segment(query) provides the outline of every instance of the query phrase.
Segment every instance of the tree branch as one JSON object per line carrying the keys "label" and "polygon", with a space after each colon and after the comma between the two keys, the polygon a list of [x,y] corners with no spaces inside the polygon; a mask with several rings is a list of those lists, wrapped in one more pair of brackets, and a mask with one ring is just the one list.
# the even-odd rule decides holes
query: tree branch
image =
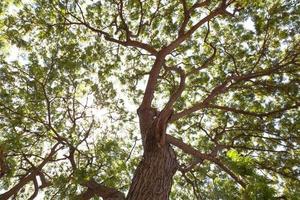
{"label": "tree branch", "polygon": [[45,165],[51,160],[54,155],[60,148],[57,148],[57,146],[61,143],[57,143],[52,147],[50,152],[48,156],[35,168],[26,176],[23,178],[14,186],[8,191],[0,195],[0,199],[2,200],[6,200],[10,198],[12,196],[17,194],[21,188],[25,186],[28,182],[33,181]]}
{"label": "tree branch", "polygon": [[205,6],[208,6],[211,0],[206,0],[202,2],[198,1],[189,8],[188,9],[186,0],[180,0],[181,3],[183,8],[184,14],[184,19],[179,29],[178,34],[179,37],[183,35],[184,35],[186,27],[190,19],[190,16],[193,11],[197,8]]}
{"label": "tree branch", "polygon": [[163,55],[159,52],[153,65],[150,71],[149,77],[148,80],[144,94],[144,96],[141,104],[140,107],[142,110],[151,108],[151,104],[154,97],[154,92],[157,84],[157,80],[161,69],[165,60],[164,59],[165,56]]}
{"label": "tree branch", "polygon": [[199,164],[203,163],[204,160],[197,158],[195,158],[189,165],[185,167],[181,167],[179,170],[183,173],[186,173],[190,171],[196,166]]}
{"label": "tree branch", "polygon": [[187,7],[187,5],[186,0],[180,0],[181,3],[183,8],[184,16],[184,20],[180,27],[178,32],[178,36],[180,36],[184,34],[185,30],[186,27],[190,19],[190,13]]}
{"label": "tree branch", "polygon": [[[66,25],[80,25],[84,26],[90,30],[101,35],[103,35],[106,40],[124,46],[128,46],[140,48],[144,50],[145,50],[153,55],[157,55],[157,51],[155,48],[148,44],[134,40],[133,41],[130,37],[130,33],[131,33],[123,17],[123,6],[121,6],[121,9],[119,6],[118,11],[120,16],[124,26],[125,26],[126,37],[126,41],[124,41],[117,39],[113,37],[107,32],[92,26],[85,19],[83,15],[82,18],[84,19],[81,19],[69,12],[68,13],[70,16],[76,20],[75,22],[70,20],[70,19],[63,14],[61,14],[64,19],[65,19],[67,23],[61,23],[59,24]],[[59,12],[61,11],[55,7],[54,8]],[[49,24],[53,26],[58,24]],[[82,11],[81,14],[83,14]]]}
{"label": "tree branch", "polygon": [[236,75],[229,76],[224,82],[218,85],[214,88],[212,90],[205,99],[201,102],[195,103],[193,106],[173,115],[170,121],[173,122],[194,112],[207,107],[212,100],[217,96],[228,91],[228,90],[231,86],[239,84],[239,83],[248,81],[251,79],[261,77],[272,74],[276,73],[280,73],[283,69],[291,64],[295,64],[295,61],[297,54],[293,55],[291,60],[284,63],[283,62],[286,58],[284,59],[279,63],[274,64],[274,66],[270,68],[259,71],[238,76]]}
{"label": "tree branch", "polygon": [[205,17],[200,20],[185,33],[180,35],[177,39],[172,42],[167,46],[164,48],[164,52],[166,56],[168,54],[172,51],[179,46],[179,45],[190,37],[191,37],[194,32],[200,27],[204,24],[212,19],[217,16],[223,13],[227,6],[226,4],[221,3],[218,7]]}
{"label": "tree branch", "polygon": [[35,198],[38,194],[39,186],[38,188],[38,183],[35,175],[32,180],[34,185],[34,192],[30,197],[28,200],[34,200]]}
{"label": "tree branch", "polygon": [[247,186],[246,185],[246,184],[226,166],[218,159],[210,154],[206,154],[202,153],[195,149],[191,146],[185,143],[181,140],[174,137],[170,135],[166,134],[166,141],[182,150],[184,152],[202,160],[206,160],[210,161],[214,163],[218,166],[225,172],[228,174],[237,182],[243,187]]}
{"label": "tree branch", "polygon": [[180,68],[175,67],[170,70],[172,70],[177,71],[175,72],[179,73],[180,77],[180,82],[178,88],[176,90],[171,96],[169,100],[165,106],[162,112],[165,110],[167,110],[171,109],[173,105],[176,101],[181,95],[184,90],[185,86],[185,82],[186,76],[184,70],[179,67]]}
{"label": "tree branch", "polygon": [[187,77],[188,76],[197,72],[208,67],[209,64],[212,63],[213,60],[215,56],[217,51],[216,47],[215,47],[211,45],[209,45],[213,48],[213,52],[212,54],[209,58],[204,61],[204,63],[200,66],[195,68],[189,72],[187,73]]}
{"label": "tree branch", "polygon": [[79,195],[78,195],[76,199],[83,200],[87,200],[93,198],[94,196],[98,196],[103,198],[105,200],[125,200],[125,195],[117,190],[113,188],[107,187],[103,185],[98,183],[93,179],[92,179],[83,184],[85,185],[84,186],[88,187],[88,190]]}
{"label": "tree branch", "polygon": [[175,114],[172,116],[170,121],[173,122],[179,119],[201,109],[206,107],[208,103],[218,95],[225,92],[229,87],[228,84],[232,78],[230,76],[229,78],[221,84],[215,87],[205,99],[201,102],[195,104],[191,107],[184,110],[180,112]]}
{"label": "tree branch", "polygon": [[300,103],[296,103],[295,105],[291,106],[286,106],[280,109],[268,112],[263,113],[249,112],[251,111],[242,110],[225,106],[214,105],[212,104],[207,105],[207,108],[219,109],[220,110],[236,113],[246,115],[258,117],[265,117],[276,114],[280,113],[293,109],[298,108],[300,105]]}

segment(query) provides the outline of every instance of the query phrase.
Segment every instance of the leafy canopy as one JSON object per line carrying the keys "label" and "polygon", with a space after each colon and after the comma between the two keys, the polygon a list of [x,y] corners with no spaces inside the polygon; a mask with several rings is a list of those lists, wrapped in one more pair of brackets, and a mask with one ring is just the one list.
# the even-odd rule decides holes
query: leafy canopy
{"label": "leafy canopy", "polygon": [[[146,82],[158,52],[184,36],[218,7],[221,1],[169,0],[107,0],[103,1],[33,0],[6,1],[0,2],[0,45],[1,49],[0,72],[0,193],[7,192],[30,174],[34,174],[30,180],[17,191],[16,199],[35,198],[38,192],[46,199],[73,199],[86,189],[86,182],[92,179],[126,193],[131,183],[132,175],[143,152],[136,111],[143,98]],[[181,88],[182,92],[173,106],[174,112],[167,132],[191,145],[199,151],[214,156],[212,160],[201,160],[176,149],[182,169],[175,175],[171,199],[274,199],[280,197],[287,199],[300,199],[299,163],[300,149],[299,122],[300,6],[297,0],[239,1],[222,1],[228,3],[226,11],[206,21],[166,55],[164,64],[159,74],[153,105],[161,110],[168,101],[170,96]],[[195,167],[187,170],[190,163],[196,163]]]}

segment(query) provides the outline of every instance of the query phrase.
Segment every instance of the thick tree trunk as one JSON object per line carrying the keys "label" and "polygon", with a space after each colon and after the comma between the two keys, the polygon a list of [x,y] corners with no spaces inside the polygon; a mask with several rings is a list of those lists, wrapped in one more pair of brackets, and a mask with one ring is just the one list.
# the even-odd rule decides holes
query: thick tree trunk
{"label": "thick tree trunk", "polygon": [[147,149],[144,154],[143,158],[136,169],[128,195],[126,199],[129,200],[168,200],[172,185],[172,180],[178,166],[175,154],[172,148],[167,143],[164,147],[160,148],[158,147],[153,150]]}
{"label": "thick tree trunk", "polygon": [[156,137],[154,120],[157,116],[154,112],[147,110],[149,111],[139,112],[141,133],[143,139],[144,155],[135,172],[129,192],[126,199],[129,200],[168,200],[172,185],[172,180],[175,173],[178,167],[175,152],[169,144],[165,144],[162,146],[159,145]]}

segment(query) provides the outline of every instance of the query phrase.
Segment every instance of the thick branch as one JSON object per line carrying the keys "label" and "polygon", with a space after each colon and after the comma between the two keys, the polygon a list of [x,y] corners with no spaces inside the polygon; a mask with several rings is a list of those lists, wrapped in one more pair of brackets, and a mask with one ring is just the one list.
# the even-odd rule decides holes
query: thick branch
{"label": "thick branch", "polygon": [[190,37],[197,29],[210,20],[216,16],[223,13],[227,6],[223,1],[217,8],[208,15],[202,19],[197,23],[193,26],[192,26],[190,30],[185,33],[181,35],[167,46],[161,49],[162,50],[157,53],[153,55],[156,55],[156,59],[154,64],[152,67],[146,88],[142,103],[140,107],[141,108],[148,109],[152,106],[151,105],[153,99],[158,77],[166,56],[167,55],[173,50],[178,47],[181,43]]}
{"label": "thick branch", "polygon": [[174,70],[178,73],[179,73],[180,77],[180,82],[178,88],[176,90],[171,96],[169,100],[165,106],[163,110],[167,110],[171,109],[173,105],[176,101],[181,95],[184,90],[185,86],[185,82],[186,76],[184,70],[180,69],[182,68],[175,68],[177,67],[171,69]]}
{"label": "thick branch", "polygon": [[190,17],[190,13],[187,7],[187,5],[186,0],[180,0],[181,3],[183,7],[184,15],[184,20],[181,25],[179,29],[178,34],[180,36],[184,34],[185,30],[186,27],[189,21]]}
{"label": "thick branch", "polygon": [[210,160],[211,158],[210,154],[206,154],[202,153],[195,149],[191,146],[185,143],[181,140],[174,137],[168,134],[166,134],[166,141],[171,144],[177,147],[186,153],[192,155],[197,158],[201,159],[202,160]]}
{"label": "thick branch", "polygon": [[88,189],[88,190],[76,197],[80,200],[85,200],[93,198],[94,196],[98,196],[103,198],[105,200],[125,200],[125,195],[117,190],[113,188],[107,187],[103,185],[98,183],[93,179],[90,180],[83,185],[89,188]]}
{"label": "thick branch", "polygon": [[154,93],[157,83],[157,81],[159,74],[164,62],[164,58],[165,56],[159,53],[151,69],[147,84],[144,95],[143,100],[141,104],[140,108],[147,109],[151,108],[151,104],[154,97]]}
{"label": "thick branch", "polygon": [[247,185],[236,175],[227,167],[218,159],[210,154],[206,154],[202,153],[195,149],[191,146],[185,143],[181,140],[174,137],[166,134],[166,140],[171,144],[179,148],[184,152],[202,160],[206,160],[210,161],[214,163],[218,166],[225,172],[228,174],[243,187],[244,187]]}

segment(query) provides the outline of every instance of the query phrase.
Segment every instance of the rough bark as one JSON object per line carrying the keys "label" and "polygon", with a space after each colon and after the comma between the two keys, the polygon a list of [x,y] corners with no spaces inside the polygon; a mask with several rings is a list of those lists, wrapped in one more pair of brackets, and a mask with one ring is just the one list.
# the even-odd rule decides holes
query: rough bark
{"label": "rough bark", "polygon": [[103,199],[104,200],[125,200],[125,195],[121,192],[120,192],[113,188],[108,187],[98,183],[93,179],[92,179],[83,184],[83,185],[87,187],[88,189],[84,192],[75,198],[78,200],[87,200],[91,199],[96,196],[102,197]]}
{"label": "rough bark", "polygon": [[129,200],[168,200],[172,185],[172,179],[177,169],[178,165],[176,159],[175,153],[170,145],[167,144],[161,148],[154,146],[153,145],[154,149],[147,149],[145,152],[142,160],[139,164],[135,172],[130,189],[128,195],[126,199]]}
{"label": "rough bark", "polygon": [[126,200],[165,200],[169,199],[169,195],[171,190],[173,177],[178,167],[175,153],[171,146],[167,143],[162,146],[159,145],[159,141],[157,141],[156,132],[155,126],[156,126],[153,113],[149,116],[149,111],[144,111],[143,113],[139,113],[140,119],[140,123],[142,134],[147,134],[142,138],[145,138],[144,145],[144,155],[135,172],[130,189],[127,196]]}

